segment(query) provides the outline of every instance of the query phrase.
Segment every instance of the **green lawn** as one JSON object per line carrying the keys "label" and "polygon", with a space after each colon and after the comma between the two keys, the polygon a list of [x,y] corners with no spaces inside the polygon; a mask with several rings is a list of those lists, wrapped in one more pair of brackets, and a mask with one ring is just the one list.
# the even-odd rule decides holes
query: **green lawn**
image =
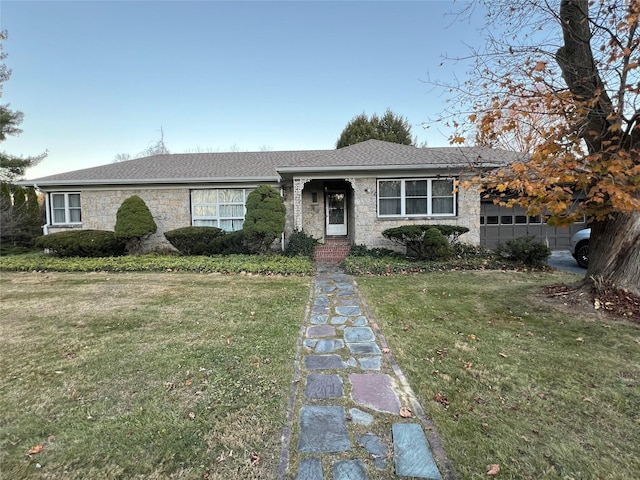
{"label": "green lawn", "polygon": [[540,293],[540,286],[561,281],[575,281],[577,277],[566,274],[499,272],[450,272],[380,277],[359,277],[358,282],[397,360],[435,425],[460,479],[486,478],[487,464],[500,464],[501,472],[497,478],[530,479],[636,479],[640,470],[640,327],[635,324],[594,319],[568,310],[563,313],[533,301]]}
{"label": "green lawn", "polygon": [[[310,277],[227,275],[195,273],[42,273],[0,272],[0,479],[220,478],[274,478],[278,463],[288,395],[293,374],[296,340],[309,295]],[[544,306],[539,300],[541,285],[576,279],[568,274],[461,271],[356,278],[399,363],[435,426],[461,479],[486,478],[487,464],[500,464],[499,478],[528,479],[631,479],[640,471],[640,325],[602,320]],[[37,445],[41,452],[28,454]]]}
{"label": "green lawn", "polygon": [[[288,395],[293,373],[296,341],[309,292],[310,277],[260,277],[162,273],[1,273],[0,281],[0,478],[98,479],[125,478],[165,479],[240,478],[274,478],[278,463]],[[29,449],[41,446],[41,452],[28,455]]]}

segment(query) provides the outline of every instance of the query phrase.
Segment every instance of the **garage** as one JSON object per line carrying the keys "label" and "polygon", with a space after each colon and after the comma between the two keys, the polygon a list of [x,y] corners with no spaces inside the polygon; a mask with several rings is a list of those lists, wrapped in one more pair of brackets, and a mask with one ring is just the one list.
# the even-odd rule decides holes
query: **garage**
{"label": "garage", "polygon": [[571,236],[578,231],[587,227],[584,221],[575,223],[567,227],[548,226],[540,216],[528,216],[522,207],[516,206],[512,208],[496,205],[491,201],[482,201],[480,219],[480,241],[482,246],[493,249],[499,244],[515,238],[527,236],[534,236],[540,241],[546,244],[553,250],[564,250],[569,248]]}

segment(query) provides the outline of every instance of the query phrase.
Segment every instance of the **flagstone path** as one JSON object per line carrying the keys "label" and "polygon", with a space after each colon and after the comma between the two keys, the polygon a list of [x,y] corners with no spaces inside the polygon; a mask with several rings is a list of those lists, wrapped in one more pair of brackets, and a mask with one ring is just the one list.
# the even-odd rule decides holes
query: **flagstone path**
{"label": "flagstone path", "polygon": [[[358,480],[408,477],[438,480],[453,477],[453,471],[437,438],[431,431],[430,424],[404,376],[395,362],[385,340],[371,316],[364,300],[353,280],[334,264],[318,264],[318,273],[315,277],[305,320],[299,340],[295,379],[289,404],[289,425],[285,428],[279,474],[280,479],[313,480]],[[400,416],[401,409],[411,409],[411,417]]]}

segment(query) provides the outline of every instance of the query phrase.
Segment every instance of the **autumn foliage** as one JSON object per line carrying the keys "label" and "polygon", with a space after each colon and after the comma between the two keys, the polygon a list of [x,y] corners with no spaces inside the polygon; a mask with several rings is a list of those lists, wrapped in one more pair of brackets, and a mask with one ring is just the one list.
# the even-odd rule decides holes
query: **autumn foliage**
{"label": "autumn foliage", "polygon": [[471,4],[485,8],[488,22],[485,48],[470,54],[474,66],[466,83],[450,87],[452,108],[448,111],[449,123],[456,130],[450,140],[455,144],[470,142],[485,146],[523,151],[522,160],[504,168],[479,172],[473,183],[496,202],[508,206],[521,205],[532,215],[542,214],[550,225],[566,225],[585,217],[591,227],[590,256],[587,280],[598,277],[613,285],[640,293],[640,108],[640,34],[639,30],[640,0],[614,1],[562,0],[559,4],[536,0],[488,1],[479,0]]}

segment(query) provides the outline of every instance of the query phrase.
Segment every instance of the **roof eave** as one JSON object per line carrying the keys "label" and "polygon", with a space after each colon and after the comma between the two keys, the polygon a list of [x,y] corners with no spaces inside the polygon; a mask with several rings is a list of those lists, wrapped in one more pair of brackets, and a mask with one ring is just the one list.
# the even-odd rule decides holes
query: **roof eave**
{"label": "roof eave", "polygon": [[79,180],[40,180],[36,179],[32,180],[23,180],[15,182],[16,185],[46,187],[59,186],[95,186],[118,185],[149,185],[198,184],[221,183],[277,183],[282,179],[278,176],[270,176],[268,177],[220,177],[198,178],[169,178],[131,179],[101,179]]}

